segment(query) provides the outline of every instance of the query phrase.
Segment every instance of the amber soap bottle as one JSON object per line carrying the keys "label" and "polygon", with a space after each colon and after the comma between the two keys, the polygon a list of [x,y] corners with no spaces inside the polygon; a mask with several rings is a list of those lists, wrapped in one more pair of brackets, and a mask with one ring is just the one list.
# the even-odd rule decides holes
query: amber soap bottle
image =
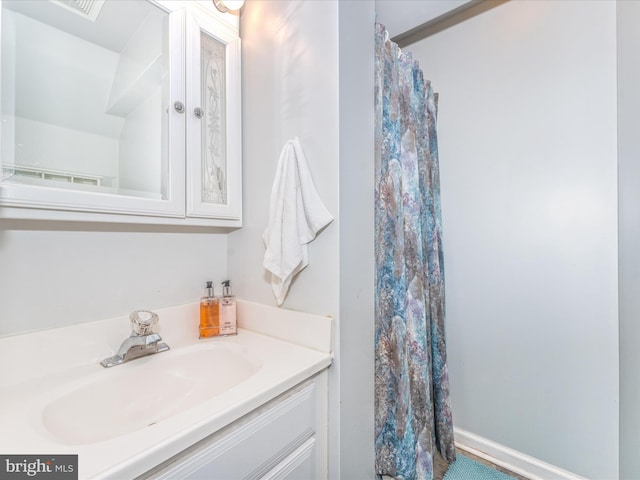
{"label": "amber soap bottle", "polygon": [[200,313],[199,338],[206,338],[215,337],[220,335],[220,304],[218,299],[214,295],[214,291],[211,280],[206,283],[205,297],[204,295],[200,301]]}

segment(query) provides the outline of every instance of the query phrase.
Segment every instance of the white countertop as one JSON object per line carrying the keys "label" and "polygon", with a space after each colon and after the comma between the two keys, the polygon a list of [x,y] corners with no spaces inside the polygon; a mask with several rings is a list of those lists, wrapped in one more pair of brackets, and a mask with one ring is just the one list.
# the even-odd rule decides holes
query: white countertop
{"label": "white countertop", "polygon": [[[143,473],[272,399],[331,364],[331,333],[332,323],[331,318],[238,301],[238,319],[240,327],[238,336],[198,340],[198,303],[157,310],[160,320],[157,331],[172,350],[107,369],[98,364],[101,359],[113,354],[130,331],[128,318],[118,318],[10,337],[0,338],[0,364],[5,366],[0,371],[0,451],[4,454],[79,454],[79,479],[128,479]],[[57,397],[62,390],[88,384],[108,371],[124,372],[137,362],[152,362],[157,355],[178,355],[184,348],[220,342],[245,350],[262,364],[257,373],[226,391],[156,423],[110,439],[86,444],[70,445],[58,440],[42,426],[42,407]],[[203,365],[202,368],[224,368],[224,365]],[[126,394],[121,401],[126,403]]]}

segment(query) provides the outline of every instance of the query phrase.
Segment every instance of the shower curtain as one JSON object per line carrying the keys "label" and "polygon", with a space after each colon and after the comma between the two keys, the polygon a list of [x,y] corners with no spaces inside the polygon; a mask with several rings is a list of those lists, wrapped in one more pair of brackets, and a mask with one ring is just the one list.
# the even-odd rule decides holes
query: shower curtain
{"label": "shower curtain", "polygon": [[444,279],[442,250],[438,155],[436,131],[436,108],[432,89],[410,54],[401,53],[397,45],[390,41],[384,27],[376,24],[375,100],[376,104],[376,202],[375,213],[376,231],[375,248],[376,262],[375,407],[376,411],[375,426],[376,470],[378,474],[406,480],[433,479],[433,465],[436,448],[448,463],[455,459],[444,333]]}

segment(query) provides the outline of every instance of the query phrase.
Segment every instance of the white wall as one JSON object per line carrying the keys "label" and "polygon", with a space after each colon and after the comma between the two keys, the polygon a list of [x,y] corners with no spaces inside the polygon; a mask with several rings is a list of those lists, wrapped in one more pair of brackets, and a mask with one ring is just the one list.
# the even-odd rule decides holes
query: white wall
{"label": "white wall", "polygon": [[262,237],[268,218],[270,193],[280,152],[286,141],[297,136],[305,153],[316,188],[324,203],[335,219],[309,246],[309,265],[292,283],[283,307],[321,314],[338,315],[339,263],[338,240],[339,187],[338,162],[338,115],[337,2],[308,2],[291,0],[279,2],[246,2],[241,18],[242,55],[243,137],[243,228],[231,234],[229,240],[229,273],[243,282],[236,282],[238,296],[267,304],[275,304],[268,277],[262,266],[264,251]]}
{"label": "white wall", "polygon": [[226,235],[216,234],[203,230],[150,226],[38,222],[4,220],[0,225],[0,304],[2,308],[0,320],[0,336],[26,331],[57,327],[126,315],[132,310],[144,308],[159,308],[198,301],[203,294],[205,280],[223,281],[226,276]]}
{"label": "white wall", "polygon": [[409,47],[439,94],[439,135],[446,277],[448,354],[455,425],[473,433],[592,479],[618,478],[618,382],[616,164],[616,2],[601,1],[517,1],[504,4]]}
{"label": "white wall", "polygon": [[640,166],[638,159],[640,152],[640,138],[638,134],[638,113],[640,109],[640,95],[638,91],[640,80],[640,62],[637,54],[640,43],[640,31],[637,27],[640,21],[640,2],[618,2],[617,9],[618,35],[618,135],[619,189],[619,241],[620,337],[620,478],[628,480],[640,477],[640,458],[637,447],[640,442],[640,367],[640,324],[638,320],[640,311],[640,258],[638,251],[640,244]]}
{"label": "white wall", "polygon": [[298,135],[303,148],[318,192],[335,219],[309,246],[309,265],[292,284],[284,307],[333,316],[335,323],[334,361],[330,370],[329,445],[330,478],[373,478],[373,224],[373,65],[373,27],[374,9],[372,1],[331,1],[313,2],[296,0],[269,2],[248,0],[241,17],[243,85],[243,228],[229,235],[229,277],[235,280],[237,296],[250,300],[275,305],[268,278],[262,266],[264,248],[261,237],[267,221],[270,193],[280,152],[285,141]]}
{"label": "white wall", "polygon": [[[235,282],[237,295],[242,298],[276,306],[267,273],[262,266],[264,251],[262,234],[267,224],[270,193],[280,152],[287,139],[298,136],[305,152],[310,171],[319,195],[335,219],[309,246],[309,266],[293,281],[283,307],[331,316],[339,329],[339,170],[338,79],[338,9],[336,1],[310,2],[296,0],[271,2],[255,1],[245,2],[240,22],[242,41],[243,150],[243,228],[229,235],[228,256],[229,275]],[[339,478],[340,457],[339,446],[339,358],[335,358],[330,371],[330,393],[329,466],[331,478]]]}

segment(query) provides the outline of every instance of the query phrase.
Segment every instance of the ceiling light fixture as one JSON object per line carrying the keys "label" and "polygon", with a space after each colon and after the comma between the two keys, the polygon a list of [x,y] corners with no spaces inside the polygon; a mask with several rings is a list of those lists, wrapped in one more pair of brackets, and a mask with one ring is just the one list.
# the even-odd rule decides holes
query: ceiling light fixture
{"label": "ceiling light fixture", "polygon": [[212,0],[216,8],[223,13],[235,13],[239,11],[242,7],[244,3],[244,0]]}

